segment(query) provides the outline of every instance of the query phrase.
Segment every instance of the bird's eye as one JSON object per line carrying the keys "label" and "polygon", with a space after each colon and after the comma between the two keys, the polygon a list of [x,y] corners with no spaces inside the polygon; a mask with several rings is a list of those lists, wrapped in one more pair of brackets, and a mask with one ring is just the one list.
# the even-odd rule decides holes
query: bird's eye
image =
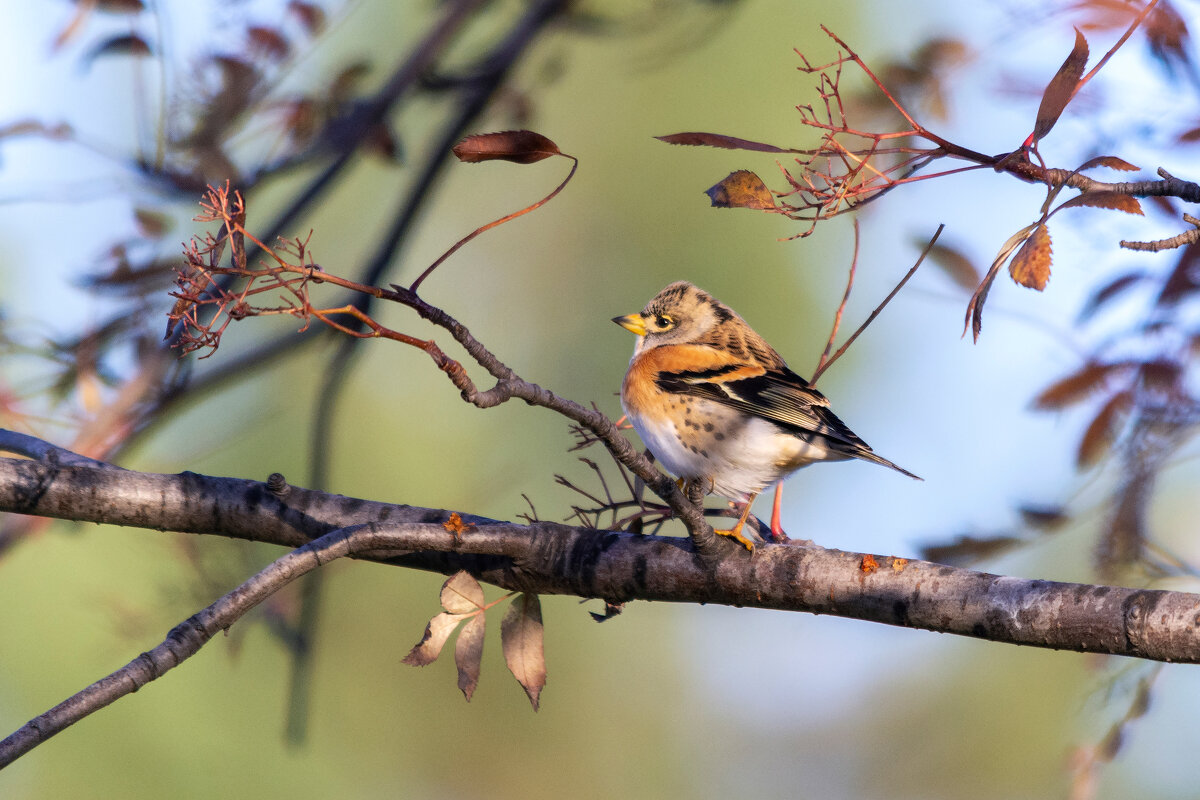
{"label": "bird's eye", "polygon": [[666,330],[674,326],[675,323],[673,318],[668,315],[662,314],[655,315],[655,326],[661,330]]}

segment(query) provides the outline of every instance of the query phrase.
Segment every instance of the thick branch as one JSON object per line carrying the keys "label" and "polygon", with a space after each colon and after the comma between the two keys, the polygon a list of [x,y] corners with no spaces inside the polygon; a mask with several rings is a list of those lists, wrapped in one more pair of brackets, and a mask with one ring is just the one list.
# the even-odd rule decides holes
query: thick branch
{"label": "thick branch", "polygon": [[[841,616],[1019,644],[1200,664],[1200,595],[1010,578],[929,563],[793,545],[759,545],[752,554],[733,548],[718,563],[700,559],[687,539],[636,535],[551,524],[516,525],[463,516],[478,527],[429,550],[395,557],[393,553],[360,553],[357,557],[445,573],[465,569],[485,581],[511,590],[600,598],[616,603],[637,599],[781,609]],[[449,517],[446,511],[371,502],[290,487],[273,493],[264,483],[192,474],[164,475],[0,458],[0,511],[218,535],[299,547],[332,530],[374,521],[395,525],[422,523],[432,531]]]}

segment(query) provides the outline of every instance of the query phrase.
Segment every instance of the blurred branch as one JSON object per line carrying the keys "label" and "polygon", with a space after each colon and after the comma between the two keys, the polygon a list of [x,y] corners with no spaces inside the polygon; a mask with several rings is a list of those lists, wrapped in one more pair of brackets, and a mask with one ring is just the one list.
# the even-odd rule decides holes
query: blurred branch
{"label": "blurred branch", "polygon": [[687,539],[640,535],[547,523],[512,524],[434,509],[359,500],[289,486],[277,477],[270,484],[194,474],[160,475],[85,464],[67,466],[54,457],[41,460],[0,459],[0,511],[243,539],[296,548],[229,594],[172,630],[163,643],[0,742],[0,767],[85,715],[136,689],[181,662],[273,592],[329,560],[344,556],[448,574],[463,570],[484,581],[513,591],[597,598],[614,605],[636,600],[716,604],[821,613],[1015,644],[1200,664],[1200,631],[1193,622],[1200,594],[1018,579],[901,558],[851,553],[812,546],[762,544],[749,553],[731,546],[719,560],[700,559]]}

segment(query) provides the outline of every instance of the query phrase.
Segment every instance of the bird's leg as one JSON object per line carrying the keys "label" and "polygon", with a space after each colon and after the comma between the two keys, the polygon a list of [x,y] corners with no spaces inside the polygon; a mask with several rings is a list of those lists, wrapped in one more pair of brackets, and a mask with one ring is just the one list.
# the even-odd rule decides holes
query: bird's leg
{"label": "bird's leg", "polygon": [[718,530],[714,529],[714,533],[719,535],[731,537],[749,551],[754,551],[754,544],[747,538],[741,535],[741,531],[750,513],[751,507],[757,495],[757,493],[751,495],[745,503],[742,511],[737,523],[732,529],[726,530]]}
{"label": "bird's leg", "polygon": [[777,542],[785,542],[789,539],[784,532],[781,525],[781,511],[782,483],[778,483],[776,488],[771,517],[771,533],[773,541]]}

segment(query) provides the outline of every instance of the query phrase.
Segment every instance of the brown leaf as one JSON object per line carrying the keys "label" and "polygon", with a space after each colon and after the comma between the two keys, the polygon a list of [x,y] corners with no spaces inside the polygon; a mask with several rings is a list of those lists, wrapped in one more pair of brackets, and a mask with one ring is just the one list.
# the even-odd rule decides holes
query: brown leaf
{"label": "brown leaf", "polygon": [[1091,318],[1102,306],[1148,277],[1147,273],[1139,271],[1122,274],[1096,290],[1085,302],[1079,314],[1078,321],[1084,322]]}
{"label": "brown leaf", "polygon": [[[959,286],[968,291],[975,291],[980,281],[980,273],[972,261],[961,251],[956,248],[936,242],[929,252],[929,258],[940,268]],[[926,240],[914,241],[918,248],[925,248]]]}
{"label": "brown leaf", "polygon": [[1003,535],[980,537],[965,534],[959,536],[952,542],[945,544],[924,546],[920,552],[923,559],[937,563],[958,566],[964,566],[991,557],[999,555],[1026,541],[1010,535]]}
{"label": "brown leaf", "polygon": [[1021,506],[1018,511],[1025,525],[1031,528],[1049,531],[1059,529],[1072,519],[1062,506],[1030,506]]}
{"label": "brown leaf", "polygon": [[1142,363],[1139,369],[1143,385],[1148,389],[1163,392],[1176,392],[1183,388],[1180,384],[1183,374],[1183,367],[1179,362],[1163,359],[1159,359]]}
{"label": "brown leaf", "polygon": [[142,57],[151,55],[153,51],[148,42],[142,37],[131,34],[127,34],[108,39],[97,45],[85,58],[84,62],[89,66],[98,58],[105,56],[120,55],[137,56]]}
{"label": "brown leaf", "polygon": [[458,687],[463,693],[467,701],[470,701],[479,681],[486,623],[484,614],[480,613],[475,615],[463,626],[458,635],[455,648],[455,661],[458,673]]}
{"label": "brown leaf", "polygon": [[767,144],[725,135],[699,132],[686,132],[654,137],[659,140],[669,144],[695,146],[707,146],[728,149],[747,150],[760,152],[785,153],[794,151]]}
{"label": "brown leaf", "polygon": [[1089,191],[1081,194],[1061,204],[1056,210],[1074,207],[1090,207],[1119,210],[1131,214],[1144,215],[1140,204],[1136,198],[1126,194],[1110,191]]}
{"label": "brown leaf", "polygon": [[501,623],[502,648],[507,666],[524,689],[535,711],[539,708],[540,693],[546,682],[546,673],[543,636],[543,628],[539,598],[536,594],[523,593],[512,601]]}
{"label": "brown leaf", "polygon": [[170,215],[148,209],[142,208],[135,208],[134,213],[138,227],[143,236],[150,238],[160,238],[170,229],[172,222]]}
{"label": "brown leaf", "polygon": [[466,571],[459,571],[445,582],[441,590],[440,601],[444,610],[453,614],[462,614],[471,613],[484,609],[484,593],[478,581]]}
{"label": "brown leaf", "polygon": [[977,342],[982,328],[982,311],[987,297],[1003,262],[1000,258],[996,259],[980,284],[976,289],[969,301],[966,312],[966,318],[964,324],[964,336],[966,327],[970,325],[973,335],[973,340]]}
{"label": "brown leaf", "polygon": [[402,663],[414,666],[426,666],[436,660],[449,637],[459,623],[469,615],[440,613],[430,620],[426,627],[423,637],[402,660]]}
{"label": "brown leaf", "polygon": [[1056,123],[1069,102],[1082,76],[1087,62],[1089,51],[1086,39],[1080,31],[1076,29],[1076,40],[1072,51],[1046,87],[1038,110],[1032,138],[1036,143],[1049,133]]}
{"label": "brown leaf", "polygon": [[310,36],[320,33],[325,27],[326,15],[324,10],[314,3],[291,0],[287,7],[288,11],[297,18]]}
{"label": "brown leaf", "polygon": [[545,136],[528,130],[509,131],[468,136],[456,145],[452,151],[457,158],[466,163],[474,163],[493,160],[504,160],[521,164],[530,164],[560,154],[557,145]]}
{"label": "brown leaf", "polygon": [[713,207],[724,208],[744,208],[760,210],[774,209],[776,207],[773,195],[760,178],[753,171],[737,170],[706,191]]}
{"label": "brown leaf", "polygon": [[1178,135],[1176,141],[1181,144],[1188,143],[1192,143],[1200,140],[1200,127],[1196,127],[1188,130]]}
{"label": "brown leaf", "polygon": [[1032,403],[1033,408],[1039,410],[1058,410],[1075,404],[1091,396],[1106,386],[1111,375],[1129,371],[1134,365],[1129,360],[1109,363],[1089,362],[1078,370],[1055,382],[1045,389],[1035,397]]}
{"label": "brown leaf", "polygon": [[1197,268],[1200,264],[1200,242],[1194,242],[1183,248],[1176,264],[1164,285],[1155,303],[1160,306],[1172,304],[1188,297],[1200,287],[1200,276]]}
{"label": "brown leaf", "polygon": [[1037,226],[1013,258],[1009,266],[1010,275],[1018,284],[1040,291],[1044,289],[1049,279],[1052,257],[1051,242],[1047,227],[1043,224]]}
{"label": "brown leaf", "polygon": [[290,44],[286,38],[279,29],[263,26],[252,26],[246,31],[250,49],[277,61],[281,61],[287,57],[290,51]]}
{"label": "brown leaf", "polygon": [[1132,405],[1133,395],[1128,391],[1122,391],[1112,396],[1101,408],[1087,428],[1080,442],[1077,454],[1076,462],[1079,469],[1085,469],[1094,465],[1109,449],[1115,438],[1124,415]]}
{"label": "brown leaf", "polygon": [[1140,168],[1124,160],[1114,156],[1098,156],[1090,159],[1080,166],[1076,171],[1081,172],[1100,166],[1119,171],[1138,171]]}

